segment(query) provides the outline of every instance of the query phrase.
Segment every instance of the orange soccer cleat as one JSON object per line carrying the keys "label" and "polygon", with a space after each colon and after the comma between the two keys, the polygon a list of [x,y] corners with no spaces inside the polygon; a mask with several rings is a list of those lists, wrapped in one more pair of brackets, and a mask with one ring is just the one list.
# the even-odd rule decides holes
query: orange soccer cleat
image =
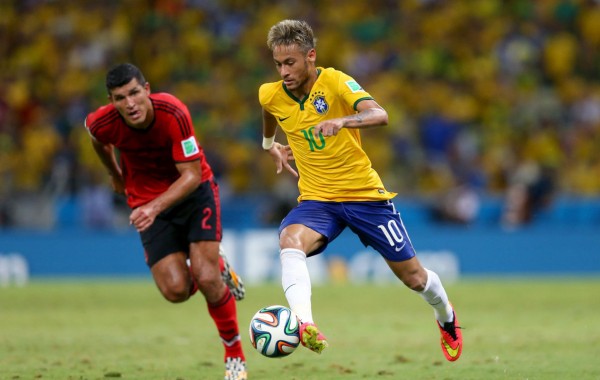
{"label": "orange soccer cleat", "polygon": [[300,325],[300,340],[302,345],[315,352],[319,354],[328,346],[327,338],[322,334],[314,323],[307,322]]}
{"label": "orange soccer cleat", "polygon": [[445,357],[449,361],[456,361],[461,355],[463,346],[463,342],[461,328],[458,324],[455,311],[452,312],[454,317],[452,322],[446,322],[443,326],[438,322],[436,321],[441,333],[441,347]]}
{"label": "orange soccer cleat", "polygon": [[245,296],[245,287],[243,282],[240,276],[235,272],[233,268],[229,263],[226,257],[222,248],[220,246],[219,251],[220,256],[219,263],[221,274],[223,280],[230,290],[234,297],[237,301],[241,301]]}

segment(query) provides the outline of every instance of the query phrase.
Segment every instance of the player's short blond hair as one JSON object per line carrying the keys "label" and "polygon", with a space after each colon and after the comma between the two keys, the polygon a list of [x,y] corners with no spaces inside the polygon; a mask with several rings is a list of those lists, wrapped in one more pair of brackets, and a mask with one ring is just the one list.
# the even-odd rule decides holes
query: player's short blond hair
{"label": "player's short blond hair", "polygon": [[299,20],[291,20],[282,20],[270,28],[267,38],[267,46],[272,52],[276,46],[287,46],[295,44],[305,53],[316,47],[316,39],[313,34],[313,30],[307,22]]}

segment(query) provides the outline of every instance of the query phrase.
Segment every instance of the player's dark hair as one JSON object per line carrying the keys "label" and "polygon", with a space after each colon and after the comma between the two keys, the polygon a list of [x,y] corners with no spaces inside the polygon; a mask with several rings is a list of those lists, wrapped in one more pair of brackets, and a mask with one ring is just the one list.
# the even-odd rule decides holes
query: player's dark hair
{"label": "player's dark hair", "polygon": [[146,82],[144,76],[140,69],[134,65],[130,63],[124,63],[116,66],[109,70],[106,76],[106,87],[109,94],[110,94],[111,90],[115,88],[120,87],[130,82],[134,77],[143,86]]}
{"label": "player's dark hair", "polygon": [[287,46],[295,44],[305,53],[316,47],[316,40],[313,33],[313,30],[307,22],[299,20],[283,20],[271,27],[267,37],[267,45],[270,50],[273,51],[275,47],[282,45],[283,46]]}

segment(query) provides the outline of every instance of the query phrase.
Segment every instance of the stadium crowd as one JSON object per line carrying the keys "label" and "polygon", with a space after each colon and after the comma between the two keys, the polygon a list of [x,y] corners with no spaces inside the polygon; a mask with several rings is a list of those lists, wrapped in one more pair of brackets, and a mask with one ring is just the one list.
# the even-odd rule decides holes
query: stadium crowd
{"label": "stadium crowd", "polygon": [[44,202],[76,196],[89,203],[87,222],[101,224],[106,204],[115,201],[108,190],[108,178],[95,156],[82,123],[87,113],[107,101],[103,78],[107,69],[117,63],[132,62],[144,71],[153,91],[174,93],[190,107],[197,134],[221,185],[224,198],[253,194],[275,194],[293,202],[298,192],[284,176],[273,176],[271,158],[261,153],[261,116],[258,110],[257,88],[262,82],[278,81],[264,36],[271,24],[285,18],[305,19],[317,30],[320,63],[352,74],[390,112],[390,127],[364,132],[363,144],[387,187],[403,196],[430,199],[453,199],[464,194],[507,197],[520,188],[539,200],[555,193],[584,197],[600,197],[600,0],[430,0],[316,1],[172,0],[87,1],[74,3],[66,0],[6,0],[0,6],[0,225],[21,224],[15,212],[16,205],[31,205],[33,215],[41,216]]}

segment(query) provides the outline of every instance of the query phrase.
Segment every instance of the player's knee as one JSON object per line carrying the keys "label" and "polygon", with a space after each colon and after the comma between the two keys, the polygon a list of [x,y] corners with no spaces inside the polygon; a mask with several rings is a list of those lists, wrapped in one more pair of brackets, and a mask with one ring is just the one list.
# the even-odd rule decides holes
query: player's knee
{"label": "player's knee", "polygon": [[287,248],[302,249],[302,245],[300,240],[297,236],[286,234],[282,234],[280,237],[280,249]]}
{"label": "player's knee", "polygon": [[161,288],[161,292],[164,298],[168,301],[172,303],[180,303],[185,301],[189,298],[190,294],[190,288],[189,284],[181,283],[171,284],[168,286]]}
{"label": "player's knee", "polygon": [[223,282],[220,277],[213,277],[209,278],[203,278],[197,281],[198,287],[200,291],[204,294],[207,299],[213,299],[219,293],[223,286]]}
{"label": "player's knee", "polygon": [[190,295],[188,290],[181,292],[169,292],[163,293],[164,298],[168,301],[172,303],[180,303],[185,301],[189,298],[189,294]]}

